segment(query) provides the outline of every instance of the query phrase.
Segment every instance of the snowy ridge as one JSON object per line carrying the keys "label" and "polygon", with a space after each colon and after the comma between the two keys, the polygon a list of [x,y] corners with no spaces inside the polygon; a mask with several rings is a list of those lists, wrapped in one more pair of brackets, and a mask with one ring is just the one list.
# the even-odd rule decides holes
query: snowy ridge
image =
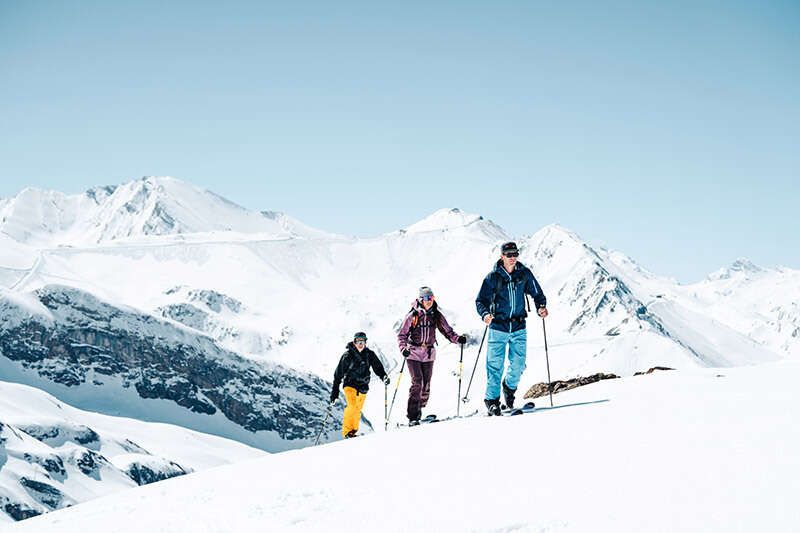
{"label": "snowy ridge", "polygon": [[498,240],[509,239],[504,230],[492,222],[479,215],[464,212],[457,208],[447,208],[438,210],[426,218],[411,225],[401,231],[405,233],[439,232],[456,231],[478,233],[489,240]]}
{"label": "snowy ridge", "polygon": [[53,191],[45,191],[29,188],[0,204],[0,231],[19,242],[38,246],[79,245],[103,243],[123,239],[132,239],[151,236],[214,232],[260,233],[282,237],[321,237],[330,235],[308,227],[280,214],[251,212],[217,195],[171,177],[147,177],[121,185],[95,188],[78,195],[68,195]]}

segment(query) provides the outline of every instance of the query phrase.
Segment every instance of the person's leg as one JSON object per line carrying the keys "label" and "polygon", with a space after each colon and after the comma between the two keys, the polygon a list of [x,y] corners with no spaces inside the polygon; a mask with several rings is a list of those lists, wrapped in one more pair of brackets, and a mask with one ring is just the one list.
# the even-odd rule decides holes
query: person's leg
{"label": "person's leg", "polygon": [[357,397],[358,393],[356,389],[352,387],[344,387],[344,392],[347,404],[344,411],[342,426],[342,435],[346,437],[351,431],[357,430],[360,417],[360,407],[358,406],[359,400]]}
{"label": "person's leg", "polygon": [[409,420],[418,420],[420,416],[422,388],[423,386],[423,378],[422,363],[416,360],[408,359],[406,362],[412,381],[411,385],[409,389],[409,394],[407,408],[407,416]]}
{"label": "person's leg", "polygon": [[420,400],[420,407],[423,408],[427,405],[428,400],[430,396],[430,387],[434,361],[421,362],[422,386]]}
{"label": "person's leg", "polygon": [[509,335],[509,352],[508,350],[509,366],[505,378],[505,384],[510,389],[516,391],[523,372],[524,372],[526,365],[527,329],[521,329]]}
{"label": "person's leg", "polygon": [[485,400],[494,400],[500,398],[501,381],[505,359],[506,345],[509,334],[504,332],[499,331],[489,328],[486,359],[487,382],[485,396]]}
{"label": "person's leg", "polygon": [[367,395],[366,393],[362,393],[356,392],[355,405],[356,413],[354,419],[354,424],[353,433],[357,432],[359,428],[362,410],[366,399]]}

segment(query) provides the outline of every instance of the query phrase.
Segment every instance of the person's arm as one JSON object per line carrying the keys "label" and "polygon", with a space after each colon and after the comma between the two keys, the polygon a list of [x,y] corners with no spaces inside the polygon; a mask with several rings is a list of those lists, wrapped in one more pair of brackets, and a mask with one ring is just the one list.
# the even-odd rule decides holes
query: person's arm
{"label": "person's arm", "polygon": [[487,316],[491,316],[492,311],[490,307],[492,302],[492,299],[495,288],[492,274],[488,274],[483,281],[476,300],[476,309],[479,316],[486,322]]}
{"label": "person's arm", "polygon": [[369,361],[372,368],[376,375],[386,382],[387,374],[380,360],[374,352],[370,350],[369,355]]}
{"label": "person's arm", "polygon": [[331,403],[335,402],[338,397],[339,393],[339,389],[344,372],[344,367],[345,355],[343,355],[340,360],[338,364],[334,373],[333,386],[330,399]]}
{"label": "person's arm", "polygon": [[537,313],[542,317],[540,310],[544,309],[545,317],[547,313],[546,308],[547,300],[538,282],[532,272],[528,269],[528,282],[526,285],[526,291],[533,297]]}
{"label": "person's arm", "polygon": [[414,313],[413,311],[407,314],[397,334],[398,346],[401,352],[402,353],[408,350],[409,339],[412,320],[413,320]]}
{"label": "person's arm", "polygon": [[437,327],[445,337],[453,343],[458,343],[459,339],[459,335],[455,332],[444,317],[443,313],[439,312],[438,315]]}

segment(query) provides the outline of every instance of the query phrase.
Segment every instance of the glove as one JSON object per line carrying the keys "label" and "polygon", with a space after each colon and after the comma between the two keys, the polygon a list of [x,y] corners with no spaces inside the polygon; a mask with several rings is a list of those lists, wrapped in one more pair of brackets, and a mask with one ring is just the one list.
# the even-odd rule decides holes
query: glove
{"label": "glove", "polygon": [[330,404],[333,405],[335,404],[338,398],[338,390],[334,390],[331,394],[330,400]]}
{"label": "glove", "polygon": [[410,353],[411,353],[409,349],[407,348],[402,351],[402,354],[404,358],[405,358],[409,357]]}
{"label": "glove", "polygon": [[459,344],[466,344],[467,340],[467,336],[462,334],[463,335],[459,335],[457,340]]}
{"label": "glove", "polygon": [[385,375],[382,379],[384,384],[388,386],[390,382],[390,377],[389,379],[388,375]]}

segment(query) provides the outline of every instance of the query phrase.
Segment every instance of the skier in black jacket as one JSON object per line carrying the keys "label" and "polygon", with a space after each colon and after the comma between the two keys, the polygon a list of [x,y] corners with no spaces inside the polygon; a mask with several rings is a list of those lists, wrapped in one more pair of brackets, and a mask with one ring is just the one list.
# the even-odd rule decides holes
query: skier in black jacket
{"label": "skier in black jacket", "polygon": [[345,396],[347,403],[344,413],[342,425],[342,433],[345,438],[355,437],[359,427],[362,409],[369,387],[370,375],[370,367],[385,385],[389,385],[389,378],[381,362],[373,351],[366,347],[367,335],[362,332],[357,332],[354,336],[354,340],[347,344],[347,348],[342,356],[334,374],[333,389],[331,395],[331,405],[335,404],[339,394],[339,387],[343,380]]}

